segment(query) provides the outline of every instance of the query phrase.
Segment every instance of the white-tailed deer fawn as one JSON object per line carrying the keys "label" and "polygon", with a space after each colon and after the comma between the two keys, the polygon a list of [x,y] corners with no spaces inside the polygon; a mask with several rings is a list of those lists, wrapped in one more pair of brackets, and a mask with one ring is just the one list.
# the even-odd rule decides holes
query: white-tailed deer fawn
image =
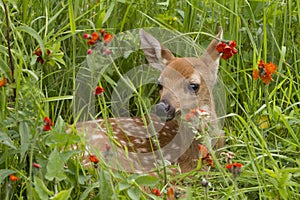
{"label": "white-tailed deer fawn", "polygon": [[[151,35],[140,29],[140,36],[142,48],[147,59],[150,64],[161,68],[162,72],[158,80],[158,85],[160,92],[160,102],[154,106],[154,114],[149,118],[116,118],[102,119],[77,123],[76,128],[79,131],[84,133],[88,141],[89,149],[98,156],[102,156],[105,161],[114,168],[131,172],[139,172],[151,170],[163,162],[167,160],[172,163],[178,164],[184,173],[196,167],[199,156],[198,151],[198,145],[202,140],[195,140],[195,134],[190,127],[185,121],[183,116],[192,109],[197,108],[206,111],[209,115],[209,125],[204,129],[200,127],[195,127],[198,131],[205,130],[209,133],[211,147],[222,147],[224,138],[217,126],[217,120],[214,103],[212,95],[212,90],[216,81],[219,62],[219,54],[216,50],[216,46],[219,41],[214,38],[200,58],[177,58]],[[222,40],[222,29],[220,28],[217,38]],[[93,151],[98,150],[98,154]]]}

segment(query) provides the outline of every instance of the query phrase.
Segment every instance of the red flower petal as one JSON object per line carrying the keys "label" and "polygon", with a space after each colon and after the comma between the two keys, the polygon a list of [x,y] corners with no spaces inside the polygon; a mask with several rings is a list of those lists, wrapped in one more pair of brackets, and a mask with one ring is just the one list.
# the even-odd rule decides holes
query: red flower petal
{"label": "red flower petal", "polygon": [[46,115],[44,118],[44,121],[47,125],[52,126],[53,126],[52,120],[48,117]]}
{"label": "red flower petal", "polygon": [[113,38],[113,36],[111,34],[107,33],[105,34],[104,34],[103,38],[104,42],[109,43]]}
{"label": "red flower petal", "polygon": [[87,52],[88,55],[92,54],[92,49],[88,49]]}
{"label": "red flower petal", "polygon": [[256,69],[255,68],[252,74],[253,79],[256,80],[260,77],[259,73],[260,72]]}
{"label": "red flower petal", "polygon": [[265,64],[262,59],[259,61],[258,67],[261,68],[259,67],[264,67]]}
{"label": "red flower petal", "polygon": [[0,82],[0,87],[3,87],[7,82],[7,80],[4,76]]}
{"label": "red flower petal", "polygon": [[96,41],[99,39],[99,34],[97,32],[93,32],[91,35],[91,40]]}
{"label": "red flower petal", "polygon": [[224,49],[222,56],[223,59],[226,60],[227,60],[233,56],[233,54],[231,48],[228,46],[227,45]]}
{"label": "red flower petal", "polygon": [[105,32],[105,30],[104,29],[100,29],[100,34],[103,36]]}
{"label": "red flower petal", "polygon": [[90,35],[86,33],[84,33],[83,36],[84,39],[89,39],[90,37]]}
{"label": "red flower petal", "polygon": [[220,43],[216,46],[216,50],[220,53],[223,53],[224,49],[226,46],[226,44],[224,43]]}
{"label": "red flower petal", "polygon": [[229,47],[232,49],[234,49],[237,45],[235,40],[233,40],[229,42]]}
{"label": "red flower petal", "polygon": [[99,160],[95,155],[90,155],[89,158],[90,161],[96,164],[100,161]]}
{"label": "red flower petal", "polygon": [[34,168],[40,168],[41,167],[40,164],[34,162],[33,165]]}
{"label": "red flower petal", "polygon": [[18,181],[20,179],[18,177],[13,174],[10,174],[9,179],[14,182]]}
{"label": "red flower petal", "polygon": [[90,40],[86,43],[89,45],[94,45],[96,42],[95,41],[91,39],[92,40]]}

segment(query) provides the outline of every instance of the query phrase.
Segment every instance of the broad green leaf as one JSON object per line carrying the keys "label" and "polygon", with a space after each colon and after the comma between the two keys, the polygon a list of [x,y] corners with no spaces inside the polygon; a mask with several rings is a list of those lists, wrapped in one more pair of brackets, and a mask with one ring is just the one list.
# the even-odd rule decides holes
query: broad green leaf
{"label": "broad green leaf", "polygon": [[129,188],[127,191],[127,193],[131,200],[140,200],[141,192],[139,189],[132,187],[133,188]]}
{"label": "broad green leaf", "polygon": [[28,124],[25,122],[21,122],[19,126],[19,131],[21,144],[20,147],[21,160],[23,160],[24,156],[27,151],[29,147],[30,139],[30,130]]}
{"label": "broad green leaf", "polygon": [[41,200],[42,199],[48,199],[49,194],[50,195],[53,195],[54,193],[54,192],[49,190],[45,185],[43,181],[39,178],[35,176],[34,179],[34,186],[35,190],[39,196]]}
{"label": "broad green leaf", "polygon": [[58,181],[64,180],[66,177],[66,176],[63,171],[64,165],[64,163],[60,156],[60,155],[56,148],[51,152],[47,166],[47,172],[45,176],[46,179],[52,181],[55,179]]}
{"label": "broad green leaf", "polygon": [[152,186],[156,185],[159,181],[159,179],[153,176],[145,175],[139,177],[135,180],[138,185],[147,186]]}
{"label": "broad green leaf", "polygon": [[70,190],[63,190],[61,191],[53,197],[49,199],[56,200],[66,200],[70,198],[70,195],[73,188],[68,189]]}
{"label": "broad green leaf", "polygon": [[13,170],[5,169],[1,169],[0,172],[0,183],[2,183],[2,182],[5,178],[11,174],[15,173],[15,171]]}
{"label": "broad green leaf", "polygon": [[122,191],[129,188],[130,187],[132,186],[128,183],[126,182],[119,182],[118,185],[119,190]]}
{"label": "broad green leaf", "polygon": [[65,134],[58,133],[54,133],[50,135],[49,135],[46,140],[45,143],[47,146],[53,147],[57,147],[60,148],[65,146],[68,145],[78,143],[80,141],[80,137],[75,135],[69,134],[63,133]]}
{"label": "broad green leaf", "polygon": [[10,147],[14,149],[17,149],[14,145],[12,140],[8,136],[5,132],[0,131],[0,143],[1,143]]}

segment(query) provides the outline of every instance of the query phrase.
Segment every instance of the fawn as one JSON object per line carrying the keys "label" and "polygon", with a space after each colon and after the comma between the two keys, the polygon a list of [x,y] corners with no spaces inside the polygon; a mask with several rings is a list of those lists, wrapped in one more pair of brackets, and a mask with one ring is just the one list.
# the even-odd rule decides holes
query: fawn
{"label": "fawn", "polygon": [[[168,161],[175,164],[179,164],[181,171],[186,172],[195,168],[199,157],[198,146],[203,141],[195,139],[195,134],[187,124],[182,116],[187,113],[192,109],[197,108],[206,112],[209,116],[209,122],[203,124],[209,133],[210,139],[210,147],[219,148],[223,146],[224,141],[223,134],[217,127],[217,118],[212,94],[212,90],[216,81],[219,62],[219,54],[216,50],[216,46],[222,38],[222,28],[220,28],[217,39],[213,39],[203,54],[200,58],[190,57],[178,58],[174,56],[170,50],[165,47],[156,39],[151,35],[143,30],[139,32],[143,51],[149,63],[162,69],[158,82],[160,97],[159,103],[154,106],[154,115],[144,118],[127,118],[123,117],[117,118],[102,119],[77,123],[75,128],[79,131],[84,133],[88,141],[89,145],[88,149],[91,151],[97,150],[101,152],[96,155],[101,157],[114,168],[131,172],[142,172],[151,170],[163,162]],[[201,133],[204,129],[196,125],[195,129]]]}

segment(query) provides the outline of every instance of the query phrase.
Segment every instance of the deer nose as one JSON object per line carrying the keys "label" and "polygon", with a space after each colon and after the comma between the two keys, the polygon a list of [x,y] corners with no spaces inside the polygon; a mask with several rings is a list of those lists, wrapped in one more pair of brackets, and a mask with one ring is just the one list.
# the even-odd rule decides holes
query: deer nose
{"label": "deer nose", "polygon": [[159,103],[155,105],[153,109],[154,109],[154,113],[162,119],[169,120],[173,119],[175,116],[175,108],[171,106],[168,102],[164,101],[160,101]]}

